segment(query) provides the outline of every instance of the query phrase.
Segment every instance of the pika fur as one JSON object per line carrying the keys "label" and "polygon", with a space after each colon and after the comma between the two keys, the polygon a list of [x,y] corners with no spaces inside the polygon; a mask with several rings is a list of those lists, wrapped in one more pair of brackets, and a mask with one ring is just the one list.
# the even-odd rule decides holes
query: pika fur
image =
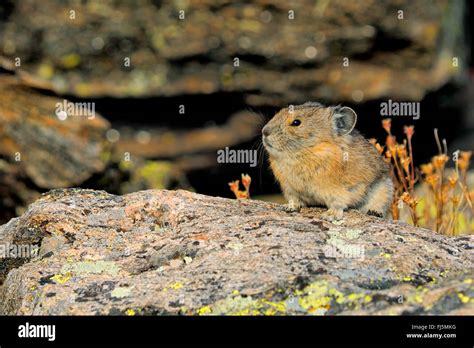
{"label": "pika fur", "polygon": [[288,202],[287,210],[298,210],[304,206],[325,205],[328,209],[323,218],[331,221],[343,219],[343,210],[351,208],[367,213],[373,213],[382,217],[387,217],[394,189],[388,166],[373,146],[354,128],[357,120],[357,115],[353,109],[343,106],[324,106],[320,103],[308,102],[304,104],[280,110],[265,126],[262,130],[263,143],[269,155],[270,166]]}

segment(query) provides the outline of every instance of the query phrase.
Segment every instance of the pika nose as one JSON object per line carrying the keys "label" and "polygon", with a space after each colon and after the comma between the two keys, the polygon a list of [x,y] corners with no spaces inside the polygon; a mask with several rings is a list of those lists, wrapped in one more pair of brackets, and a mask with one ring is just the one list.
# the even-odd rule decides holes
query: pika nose
{"label": "pika nose", "polygon": [[263,137],[264,136],[269,136],[270,134],[270,127],[267,126],[269,125],[265,126],[262,130]]}

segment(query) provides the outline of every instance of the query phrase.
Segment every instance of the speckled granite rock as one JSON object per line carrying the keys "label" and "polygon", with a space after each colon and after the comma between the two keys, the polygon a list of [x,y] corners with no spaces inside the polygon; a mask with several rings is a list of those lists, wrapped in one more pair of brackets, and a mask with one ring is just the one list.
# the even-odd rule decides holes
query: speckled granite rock
{"label": "speckled granite rock", "polygon": [[452,238],[438,235],[433,232],[383,220],[349,211],[341,223],[335,224],[320,220],[322,209],[307,208],[298,213],[286,213],[281,205],[257,201],[235,200],[205,196],[185,191],[152,190],[117,196],[101,191],[71,189],[52,191],[30,206],[25,214],[0,227],[0,244],[35,244],[41,248],[38,256],[20,261],[13,259],[0,260],[0,313],[10,315],[61,315],[98,314],[102,315],[213,314],[439,314],[474,314],[473,253],[474,235]]}

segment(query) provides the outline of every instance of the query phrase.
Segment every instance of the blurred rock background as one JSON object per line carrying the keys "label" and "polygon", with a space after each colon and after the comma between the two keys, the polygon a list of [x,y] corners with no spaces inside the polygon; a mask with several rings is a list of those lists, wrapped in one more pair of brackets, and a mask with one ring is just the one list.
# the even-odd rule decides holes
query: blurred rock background
{"label": "blurred rock background", "polygon": [[[425,161],[437,152],[432,129],[437,127],[452,151],[473,149],[474,118],[470,32],[472,28],[467,19],[472,10],[471,2],[460,0],[373,0],[355,1],[337,0],[299,1],[259,0],[251,1],[118,1],[2,0],[0,9],[0,223],[17,215],[42,192],[53,188],[78,186],[124,193],[150,188],[184,188],[207,194],[232,197],[226,182],[239,178],[241,173],[249,173],[253,177],[252,195],[277,193],[278,189],[261,152],[258,166],[253,168],[246,164],[217,164],[215,152],[228,146],[237,149],[259,149],[259,129],[279,108],[311,100],[326,103],[343,103],[353,107],[359,114],[359,128],[366,136],[383,139],[379,104],[388,100],[421,102],[420,120],[404,117],[393,119],[393,127],[402,136],[402,125],[415,124],[415,162]],[[55,105],[65,99],[75,103],[89,102],[95,104],[96,118],[68,117],[65,121],[58,118]]]}

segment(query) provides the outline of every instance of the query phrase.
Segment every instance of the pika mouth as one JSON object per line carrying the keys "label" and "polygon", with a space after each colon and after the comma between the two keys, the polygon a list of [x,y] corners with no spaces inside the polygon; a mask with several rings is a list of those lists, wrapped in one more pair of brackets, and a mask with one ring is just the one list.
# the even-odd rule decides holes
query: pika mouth
{"label": "pika mouth", "polygon": [[273,146],[270,142],[266,136],[262,137],[262,141],[265,148],[270,155],[276,155],[279,153],[279,149]]}
{"label": "pika mouth", "polygon": [[262,139],[262,141],[265,147],[268,148],[272,148],[272,147],[269,141],[268,141],[267,137],[263,136]]}

